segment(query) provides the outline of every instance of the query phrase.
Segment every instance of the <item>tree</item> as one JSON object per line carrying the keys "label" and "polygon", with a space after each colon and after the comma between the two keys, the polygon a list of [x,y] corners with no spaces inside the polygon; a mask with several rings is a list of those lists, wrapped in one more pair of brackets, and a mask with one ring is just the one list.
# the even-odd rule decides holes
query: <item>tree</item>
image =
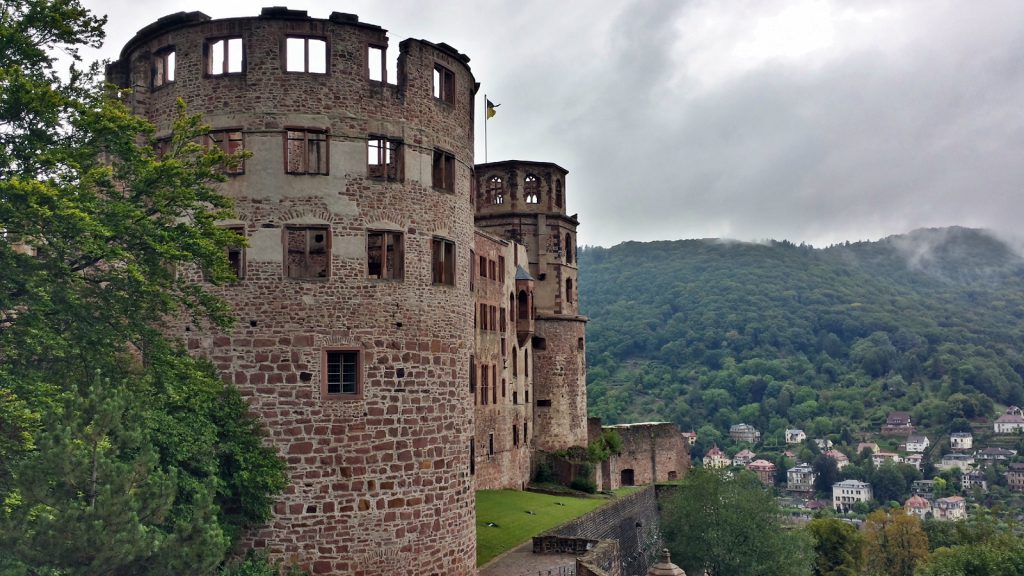
{"label": "tree", "polygon": [[812,468],[815,474],[815,490],[819,493],[831,495],[832,486],[840,480],[841,474],[835,459],[822,453],[817,455],[812,463]]}
{"label": "tree", "polygon": [[871,476],[872,491],[875,499],[881,502],[896,501],[902,502],[907,490],[907,484],[905,478],[895,464],[887,463],[879,467]]}
{"label": "tree", "polygon": [[221,382],[210,363],[188,357],[181,342],[167,337],[158,327],[172,316],[226,327],[231,321],[229,310],[190,279],[201,273],[215,283],[232,279],[225,251],[242,240],[215,222],[230,215],[230,203],[213,189],[225,164],[240,160],[195,143],[205,130],[197,117],[181,113],[166,153],[158,158],[151,143],[152,127],[132,114],[96,80],[98,67],[58,74],[51,53],[64,52],[77,61],[76,47],[101,43],[104,19],[92,16],[77,0],[10,0],[0,15],[0,224],[0,415],[0,574],[208,574],[215,570],[243,528],[268,518],[271,497],[285,486],[284,465],[261,441],[260,430],[237,391]]}
{"label": "tree", "polygon": [[742,472],[730,478],[712,471],[697,469],[688,475],[678,492],[664,501],[663,529],[674,559],[687,573],[700,574],[705,569],[710,576],[737,576],[772,575],[791,576],[811,574],[812,557],[811,544],[803,533],[781,530],[779,506],[753,474]]}
{"label": "tree", "polygon": [[814,572],[815,576],[854,576],[859,575],[863,565],[863,538],[854,526],[835,518],[816,518],[807,525],[806,529],[813,538],[815,551]]}
{"label": "tree", "polygon": [[987,541],[971,544],[938,549],[931,556],[928,563],[917,572],[917,576],[957,576],[961,575],[982,576],[1014,576],[1024,573],[1024,540],[1010,534],[1001,534]]}
{"label": "tree", "polygon": [[916,566],[924,561],[928,555],[928,540],[917,517],[906,514],[901,507],[888,510],[880,509],[868,515],[864,525],[865,551],[867,568],[870,572],[892,576],[912,576]]}

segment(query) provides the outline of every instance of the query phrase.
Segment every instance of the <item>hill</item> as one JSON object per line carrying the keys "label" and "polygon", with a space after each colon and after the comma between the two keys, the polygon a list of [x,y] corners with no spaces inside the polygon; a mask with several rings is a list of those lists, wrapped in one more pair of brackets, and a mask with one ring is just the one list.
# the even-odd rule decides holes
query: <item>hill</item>
{"label": "hill", "polygon": [[611,422],[665,419],[691,430],[709,424],[721,431],[738,422],[751,423],[780,441],[785,427],[802,427],[811,435],[837,434],[844,430],[877,430],[889,410],[907,410],[925,427],[942,428],[963,420],[994,415],[997,405],[1024,404],[1024,260],[1002,241],[979,229],[947,228],[922,230],[877,241],[838,245],[820,249],[783,241],[760,244],[706,240],[622,244],[612,248],[585,248],[579,253],[581,308],[591,319],[588,328],[588,388],[591,413]]}

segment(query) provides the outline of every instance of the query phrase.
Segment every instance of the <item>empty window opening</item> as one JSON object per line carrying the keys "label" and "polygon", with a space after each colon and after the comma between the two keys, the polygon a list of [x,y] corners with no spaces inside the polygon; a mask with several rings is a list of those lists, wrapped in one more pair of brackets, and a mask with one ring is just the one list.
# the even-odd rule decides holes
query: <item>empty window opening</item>
{"label": "empty window opening", "polygon": [[677,472],[675,471],[669,471],[668,474],[667,478],[670,482],[671,481],[677,480],[678,476]]}
{"label": "empty window opening", "polygon": [[[524,444],[528,444],[528,423],[524,421],[523,426],[523,440]],[[527,397],[527,401],[528,403],[528,399]]]}
{"label": "empty window opening", "polygon": [[535,175],[527,175],[524,180],[524,199],[527,204],[540,204],[540,181]]}
{"label": "empty window opening", "polygon": [[480,404],[485,405],[489,404],[489,373],[487,365],[480,365]]}
{"label": "empty window opening", "polygon": [[475,474],[475,457],[476,459],[475,450],[475,439],[471,437],[469,448],[470,453],[469,457],[470,469],[470,474],[473,475]]}
{"label": "empty window opening", "polygon": [[550,407],[552,403],[550,399],[545,399],[543,400],[537,400],[537,406],[540,407]]}
{"label": "empty window opening", "polygon": [[368,140],[368,178],[397,181],[402,179],[401,142],[381,137],[371,136]]}
{"label": "empty window opening", "polygon": [[504,203],[503,184],[502,178],[498,176],[494,176],[489,179],[486,191],[487,197],[487,202],[491,204],[499,205]]}
{"label": "empty window opening", "polygon": [[556,180],[555,185],[555,203],[556,207],[561,208],[563,205],[563,193],[562,184],[561,180]]}
{"label": "empty window opening", "polygon": [[502,398],[506,398],[506,381],[503,377],[502,382]]}
{"label": "empty window opening", "polygon": [[439,64],[434,66],[433,79],[433,96],[438,99],[450,104],[454,104],[455,98],[454,89],[455,91],[455,79],[452,71]]}
{"label": "empty window opening", "polygon": [[529,378],[530,371],[529,358],[529,351],[524,349],[524,377]]}
{"label": "empty window opening", "polygon": [[475,251],[470,250],[470,269],[469,271],[470,289],[471,292],[475,290],[475,272],[474,267],[476,264],[476,258]]}
{"label": "empty window opening", "polygon": [[175,80],[176,53],[174,49],[165,49],[155,54],[153,58],[152,67],[152,85],[154,88],[162,86]]}
{"label": "empty window opening", "polygon": [[287,37],[286,42],[286,71],[323,74],[327,72],[327,44],[325,39],[319,38],[297,37]]}
{"label": "empty window opening", "polygon": [[529,298],[527,292],[524,290],[520,290],[518,297],[518,318],[521,320],[527,320],[530,318],[529,307]]}
{"label": "empty window opening", "polygon": [[512,404],[517,406],[518,402],[518,391],[514,390],[513,389],[512,396]]}
{"label": "empty window opening", "polygon": [[513,345],[512,350],[512,375],[514,378],[518,376],[518,356],[517,347]]}
{"label": "empty window opening", "polygon": [[531,340],[532,345],[535,350],[546,350],[546,338],[535,336]]}
{"label": "empty window opening", "polygon": [[495,261],[489,259],[489,276],[492,280],[497,278],[497,265]]}
{"label": "empty window opening", "polygon": [[[225,154],[232,155],[237,155],[244,151],[244,138],[242,130],[217,130],[208,132],[206,139],[206,144],[209,148],[215,146],[220,148]],[[238,158],[226,162],[223,167],[224,174],[235,175],[244,174],[245,168],[245,162],[243,158]]]}
{"label": "empty window opening", "polygon": [[573,247],[571,235],[567,233],[565,236],[565,245],[566,261],[569,265],[573,263]]}
{"label": "empty window opening", "polygon": [[493,306],[489,306],[489,322],[490,330],[495,331],[497,330],[497,307]]}
{"label": "empty window opening", "polygon": [[434,238],[432,242],[432,258],[433,284],[454,285],[455,259],[455,245],[452,241],[441,238]]}
{"label": "empty window opening", "polygon": [[368,57],[369,79],[372,81],[385,82],[387,78],[386,55],[386,51],[383,47],[377,46],[368,46]]}
{"label": "empty window opening", "polygon": [[211,75],[237,74],[243,72],[244,53],[242,38],[224,38],[208,42],[207,49],[207,72]]}
{"label": "empty window opening", "polygon": [[518,426],[516,425],[512,425],[513,446],[518,446],[519,444],[519,433]]}
{"label": "empty window opening", "polygon": [[505,259],[503,256],[499,256],[498,261],[498,281],[503,283],[505,280]]}
{"label": "empty window opening", "polygon": [[391,231],[370,231],[367,237],[367,272],[370,279],[387,279],[398,280],[403,278],[404,266],[404,253],[402,233]]}
{"label": "empty window opening", "polygon": [[358,350],[328,350],[325,355],[325,369],[324,390],[327,396],[344,395],[359,395],[360,354]]}
{"label": "empty window opening", "polygon": [[[242,244],[235,246],[229,246],[227,249],[227,257],[229,266],[239,281],[245,277],[245,248]],[[245,237],[245,231],[243,227],[231,227],[230,230],[243,238]]]}
{"label": "empty window opening", "polygon": [[525,396],[524,401],[525,404],[529,404],[530,403],[529,396],[529,390],[525,390],[524,393]]}
{"label": "empty window opening", "polygon": [[301,174],[328,175],[328,141],[326,132],[322,130],[290,129],[286,131],[286,172],[290,174]]}
{"label": "empty window opening", "polygon": [[488,456],[494,456],[494,434],[489,432],[488,439]]}
{"label": "empty window opening", "polygon": [[287,227],[285,231],[286,237],[286,277],[291,278],[326,278],[329,274],[330,252],[330,230],[326,227]]}
{"label": "empty window opening", "polygon": [[491,364],[491,371],[492,393],[492,403],[497,405],[497,400],[498,382],[496,372],[496,366]]}
{"label": "empty window opening", "polygon": [[572,279],[566,279],[566,299],[568,303],[573,303],[573,283]]}
{"label": "empty window opening", "polygon": [[620,486],[634,486],[634,469],[623,469],[620,474]]}
{"label": "empty window opening", "polygon": [[504,333],[507,329],[507,325],[505,309],[503,306],[499,311],[499,324],[500,322],[499,330]]}
{"label": "empty window opening", "polygon": [[580,337],[579,339],[578,337],[578,351],[584,351],[585,345],[585,343],[584,338]]}
{"label": "empty window opening", "polygon": [[479,304],[480,311],[479,312],[480,324],[480,328],[485,331],[488,330],[488,319],[489,317],[486,304]]}
{"label": "empty window opening", "polygon": [[454,191],[455,173],[455,160],[453,155],[447,152],[440,150],[435,150],[433,154],[432,173],[432,184],[434,188],[441,189],[447,191]]}
{"label": "empty window opening", "polygon": [[487,278],[487,260],[485,256],[480,256],[479,261],[479,273],[482,278]]}
{"label": "empty window opening", "polygon": [[471,354],[470,359],[470,367],[469,378],[470,392],[475,396],[477,385],[475,356]]}

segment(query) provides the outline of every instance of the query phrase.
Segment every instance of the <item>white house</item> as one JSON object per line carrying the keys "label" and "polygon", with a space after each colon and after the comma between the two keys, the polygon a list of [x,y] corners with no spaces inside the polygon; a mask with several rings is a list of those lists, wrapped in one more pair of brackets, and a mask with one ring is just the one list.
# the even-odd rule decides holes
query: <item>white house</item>
{"label": "white house", "polygon": [[949,521],[961,520],[967,518],[965,498],[959,496],[950,497],[937,499],[933,508],[934,517],[938,520]]}
{"label": "white house", "polygon": [[716,469],[729,467],[732,461],[714,444],[713,446],[705,455],[703,459],[703,464],[705,468]]}
{"label": "white house", "polygon": [[912,434],[907,437],[906,448],[907,452],[918,453],[923,453],[930,445],[929,439],[923,435]]}
{"label": "white house", "polygon": [[802,443],[806,441],[806,436],[805,432],[801,429],[785,429],[785,442],[788,444],[798,444]]}
{"label": "white house", "polygon": [[1007,413],[997,419],[994,424],[994,432],[997,434],[1011,434],[1024,429],[1024,417],[1018,413],[1008,410]]}
{"label": "white house", "polygon": [[962,490],[967,491],[977,488],[986,493],[988,489],[988,484],[986,478],[985,473],[981,471],[967,471],[962,473],[961,478],[961,482]]}
{"label": "white house", "polygon": [[904,463],[912,466],[918,470],[922,470],[923,455],[919,453],[910,454],[904,459]]}
{"label": "white house", "polygon": [[750,463],[756,458],[756,454],[748,449],[743,449],[733,457],[733,465],[740,466],[745,466]]}
{"label": "white house", "polygon": [[877,452],[872,455],[872,462],[876,468],[882,466],[886,461],[896,464],[903,462],[898,453],[884,452]]}
{"label": "white house", "polygon": [[838,450],[833,449],[824,453],[825,456],[833,459],[836,463],[838,469],[841,470],[850,464],[849,458],[843,453]]}
{"label": "white house", "polygon": [[957,432],[950,435],[950,445],[952,450],[967,450],[972,448],[973,444],[973,437],[971,433],[967,432]]}
{"label": "white house", "polygon": [[914,495],[904,503],[904,510],[910,515],[916,516],[922,520],[924,520],[928,514],[932,512],[932,507],[928,500],[918,495]]}
{"label": "white house", "polygon": [[867,502],[873,499],[872,489],[870,484],[857,480],[849,479],[837,483],[833,485],[833,508],[838,511],[845,511],[850,509],[856,502]]}
{"label": "white house", "polygon": [[801,463],[796,466],[787,470],[787,489],[791,491],[804,492],[814,492],[814,484],[816,477],[811,466],[805,463]]}
{"label": "white house", "polygon": [[975,463],[975,460],[973,456],[965,454],[953,453],[955,454],[944,454],[940,462],[935,467],[942,470],[949,470],[955,468],[960,468],[961,471],[968,470],[974,467]]}

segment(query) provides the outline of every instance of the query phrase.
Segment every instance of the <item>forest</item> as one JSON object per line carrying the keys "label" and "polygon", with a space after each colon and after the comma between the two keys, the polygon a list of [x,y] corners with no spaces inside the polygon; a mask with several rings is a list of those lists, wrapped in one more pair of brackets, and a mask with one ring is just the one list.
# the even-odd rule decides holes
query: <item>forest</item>
{"label": "forest", "polygon": [[987,231],[955,227],[918,230],[872,242],[847,243],[820,248],[783,241],[752,243],[708,239],[621,244],[612,248],[586,247],[579,252],[581,309],[589,319],[587,352],[590,413],[610,423],[664,419],[701,434],[701,446],[727,432],[731,424],[746,422],[762,430],[765,445],[782,445],[785,428],[800,427],[811,437],[877,431],[890,410],[907,410],[920,428],[947,431],[994,417],[1003,406],[1023,404],[1024,354],[1024,260],[1011,246]]}

